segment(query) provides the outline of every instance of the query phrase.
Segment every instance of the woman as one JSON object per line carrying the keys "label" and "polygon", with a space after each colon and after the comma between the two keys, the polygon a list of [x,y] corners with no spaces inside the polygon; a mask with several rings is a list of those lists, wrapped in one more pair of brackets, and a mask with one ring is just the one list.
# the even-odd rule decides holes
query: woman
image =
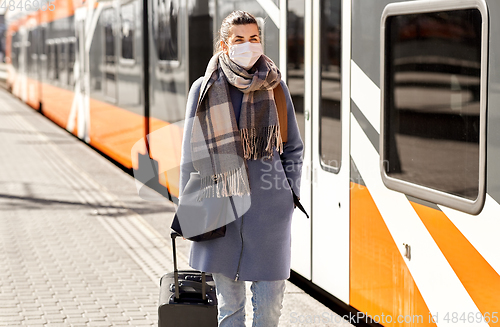
{"label": "woman", "polygon": [[[180,188],[182,193],[192,171],[199,171],[203,181],[201,193],[202,197],[240,196],[250,194],[251,206],[243,216],[228,224],[225,237],[203,242],[192,242],[189,266],[199,270],[213,273],[217,291],[219,326],[245,326],[245,281],[251,281],[254,326],[277,326],[281,312],[286,280],[290,271],[291,231],[291,219],[294,208],[291,186],[299,197],[303,147],[289,91],[273,61],[263,54],[258,25],[254,17],[247,12],[235,11],[223,20],[219,33],[216,53],[209,62],[205,75],[193,83],[188,98],[181,162]],[[285,92],[288,120],[288,142],[282,142],[273,90],[279,83]],[[233,161],[219,158],[220,153],[241,158]],[[205,152],[199,150],[198,144],[206,145]]]}

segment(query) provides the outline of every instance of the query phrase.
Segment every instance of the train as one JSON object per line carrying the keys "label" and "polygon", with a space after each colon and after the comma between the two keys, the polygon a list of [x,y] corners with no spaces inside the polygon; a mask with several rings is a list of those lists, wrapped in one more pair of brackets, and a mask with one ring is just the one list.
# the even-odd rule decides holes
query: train
{"label": "train", "polygon": [[[6,56],[8,67],[8,87],[14,95],[65,129],[143,179],[144,183],[175,203],[178,197],[180,151],[186,99],[191,83],[201,76],[214,50],[214,39],[223,18],[235,9],[246,10],[257,16],[261,28],[264,51],[278,66],[291,94],[304,146],[301,201],[311,218],[307,219],[299,210],[294,214],[292,226],[292,274],[356,314],[344,318],[354,324],[360,319],[384,326],[499,326],[500,314],[500,134],[500,37],[494,32],[500,30],[500,3],[496,0],[66,0],[41,1],[33,4],[27,8],[7,8]],[[329,322],[330,316],[292,316],[295,322],[316,324]]]}

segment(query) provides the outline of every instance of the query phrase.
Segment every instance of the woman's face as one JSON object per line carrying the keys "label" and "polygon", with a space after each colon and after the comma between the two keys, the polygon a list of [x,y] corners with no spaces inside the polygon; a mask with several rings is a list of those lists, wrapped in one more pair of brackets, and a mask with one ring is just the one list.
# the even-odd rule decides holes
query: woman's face
{"label": "woman's face", "polygon": [[226,42],[221,41],[221,46],[223,51],[227,56],[229,51],[229,47],[236,44],[241,44],[247,42],[256,43],[260,43],[259,32],[257,24],[248,24],[244,25],[233,25],[230,29],[228,38]]}

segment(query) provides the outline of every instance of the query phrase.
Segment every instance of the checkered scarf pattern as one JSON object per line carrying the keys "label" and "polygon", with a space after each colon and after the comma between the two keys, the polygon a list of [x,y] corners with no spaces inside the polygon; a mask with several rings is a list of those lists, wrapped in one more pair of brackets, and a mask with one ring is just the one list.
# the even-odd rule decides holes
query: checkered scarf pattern
{"label": "checkered scarf pattern", "polygon": [[[276,105],[274,100],[273,89],[280,83],[281,75],[278,69],[272,60],[263,54],[250,73],[233,62],[223,53],[218,53],[212,57],[209,63],[201,86],[199,99],[192,131],[191,145],[193,164],[195,169],[200,172],[202,184],[199,199],[214,197],[224,197],[250,194],[246,160],[256,160],[262,158],[272,158],[275,147],[281,155],[283,148]],[[244,93],[239,120],[237,124],[229,92],[228,82],[237,87]]]}

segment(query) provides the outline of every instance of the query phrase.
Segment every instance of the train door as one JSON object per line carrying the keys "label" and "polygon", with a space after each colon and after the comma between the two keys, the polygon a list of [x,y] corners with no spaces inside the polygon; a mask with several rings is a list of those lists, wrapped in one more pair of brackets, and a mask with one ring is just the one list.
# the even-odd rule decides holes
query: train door
{"label": "train door", "polygon": [[350,11],[349,1],[333,0],[313,1],[312,78],[312,127],[313,131],[312,156],[312,282],[319,286],[343,301],[349,304],[349,190],[350,184],[349,125],[349,105]]}
{"label": "train door", "polygon": [[75,76],[75,94],[67,127],[68,131],[73,132],[75,121],[75,117],[78,125],[78,137],[89,143],[89,131],[88,131],[90,122],[89,103],[89,86],[90,82],[88,81],[89,71],[89,64],[86,45],[88,36],[85,32],[87,18],[87,8],[80,8],[75,11],[75,62],[74,66]]}
{"label": "train door", "polygon": [[17,96],[25,103],[27,99],[27,79],[28,49],[27,45],[28,43],[28,29],[24,26],[20,26],[18,33],[18,42],[17,71],[17,75],[13,90],[13,93]]}
{"label": "train door", "polygon": [[36,19],[32,18],[27,24],[29,29],[28,34],[28,40],[26,49],[27,51],[27,94],[26,103],[35,109],[39,110],[39,91],[38,72],[39,68],[38,61],[38,55],[37,51],[39,39]]}
{"label": "train door", "polygon": [[[47,47],[46,43],[47,35],[47,28],[46,24],[41,24],[38,29],[39,33],[38,46],[37,52],[38,54],[37,58],[38,66],[37,78],[39,82],[38,85],[38,90],[40,105],[40,110],[43,110],[42,87],[44,81],[47,77]],[[38,20],[41,21],[41,19]]]}
{"label": "train door", "polygon": [[[304,147],[302,174],[300,189],[300,200],[307,212],[311,213],[312,188],[311,181],[311,149],[312,145],[311,122],[311,97],[312,91],[311,66],[311,23],[312,1],[290,0],[287,4],[286,36],[287,42],[287,75],[287,83],[294,106],[296,117]],[[311,219],[307,219],[302,212],[295,210],[292,222],[292,252],[291,268],[300,275],[310,280],[311,276]]]}

